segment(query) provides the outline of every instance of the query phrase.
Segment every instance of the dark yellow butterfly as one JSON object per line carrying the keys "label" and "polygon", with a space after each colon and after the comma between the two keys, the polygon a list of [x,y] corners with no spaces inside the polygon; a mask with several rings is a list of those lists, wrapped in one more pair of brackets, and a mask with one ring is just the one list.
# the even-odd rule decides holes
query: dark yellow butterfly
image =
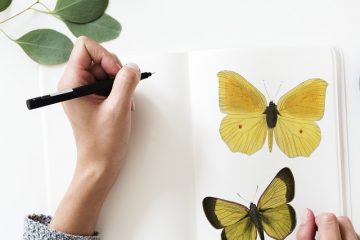
{"label": "dark yellow butterfly", "polygon": [[250,209],[240,204],[222,199],[210,197],[206,197],[203,201],[203,208],[207,218],[213,227],[217,229],[223,229],[221,236],[221,240],[256,240],[258,231],[261,240],[264,240],[264,231],[271,237],[275,239],[284,239],[293,231],[296,225],[296,214],[294,208],[287,203],[293,200],[295,192],[295,184],[292,172],[289,168],[283,168],[275,177],[261,196],[257,205],[250,203]]}
{"label": "dark yellow butterfly", "polygon": [[323,117],[324,111],[326,89],[327,85],[326,81],[319,79],[310,79],[302,83],[281,97],[277,106],[272,100],[267,107],[265,96],[249,82],[236,72],[230,71],[222,71],[218,73],[219,83],[219,99],[221,111],[228,115],[221,121],[220,132],[222,137],[232,152],[240,152],[248,154],[252,154],[259,150],[264,144],[266,137],[266,131],[268,134],[268,141],[269,151],[272,152],[273,138],[273,134],[279,147],[288,157],[309,156],[319,145],[321,138],[321,134],[320,129],[315,121],[319,120]]}

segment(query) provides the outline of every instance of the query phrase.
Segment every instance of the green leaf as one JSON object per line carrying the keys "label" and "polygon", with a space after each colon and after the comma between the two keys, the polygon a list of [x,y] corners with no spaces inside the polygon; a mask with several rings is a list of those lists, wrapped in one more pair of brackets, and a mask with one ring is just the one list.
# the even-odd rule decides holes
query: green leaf
{"label": "green leaf", "polygon": [[0,12],[1,12],[8,8],[10,5],[12,1],[13,0],[0,0]]}
{"label": "green leaf", "polygon": [[67,61],[73,48],[73,44],[69,38],[63,34],[54,30],[50,29],[39,29],[28,32],[14,42],[18,43],[28,56],[38,63],[46,65],[53,65],[63,63]]}
{"label": "green leaf", "polygon": [[58,15],[64,20],[76,23],[87,23],[92,21],[102,16],[106,9],[108,5],[108,0],[57,0],[57,3],[52,13]]}
{"label": "green leaf", "polygon": [[87,36],[94,40],[98,42],[103,42],[107,41],[112,40],[118,37],[121,31],[121,25],[117,20],[106,14],[103,14],[102,16],[94,21],[84,24],[78,24],[67,21],[64,21],[67,26],[72,33],[77,37],[82,36]]}

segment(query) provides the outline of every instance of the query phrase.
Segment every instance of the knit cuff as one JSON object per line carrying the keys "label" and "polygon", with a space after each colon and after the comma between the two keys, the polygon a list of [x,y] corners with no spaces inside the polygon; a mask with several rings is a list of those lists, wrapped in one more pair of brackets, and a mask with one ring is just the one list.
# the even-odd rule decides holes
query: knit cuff
{"label": "knit cuff", "polygon": [[72,235],[56,231],[52,229],[48,226],[51,220],[51,216],[41,215],[30,215],[25,218],[24,231],[23,239],[26,240],[101,240],[97,233],[92,236],[84,236]]}

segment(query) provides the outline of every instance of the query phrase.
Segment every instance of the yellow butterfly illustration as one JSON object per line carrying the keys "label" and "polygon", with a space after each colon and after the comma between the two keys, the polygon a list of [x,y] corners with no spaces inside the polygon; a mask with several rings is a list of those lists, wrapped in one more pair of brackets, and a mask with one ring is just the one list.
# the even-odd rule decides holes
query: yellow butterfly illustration
{"label": "yellow butterfly illustration", "polygon": [[218,73],[219,85],[219,102],[221,111],[228,115],[221,121],[220,132],[221,136],[232,152],[240,152],[251,155],[260,149],[264,144],[266,137],[266,131],[268,134],[268,141],[269,151],[272,151],[273,137],[274,135],[278,146],[288,157],[309,156],[319,145],[321,138],[320,127],[314,122],[319,120],[323,117],[324,111],[327,82],[321,79],[316,78],[305,81],[281,97],[277,106],[272,100],[267,107],[264,95],[242,76],[234,71],[222,71]]}
{"label": "yellow butterfly illustration", "polygon": [[257,205],[250,203],[250,209],[240,204],[222,199],[210,197],[206,197],[203,201],[203,207],[206,217],[214,228],[219,229],[223,229],[221,236],[221,240],[256,240],[258,231],[261,240],[264,240],[264,231],[271,237],[278,240],[286,238],[294,229],[296,225],[296,214],[294,208],[287,203],[293,200],[295,192],[295,183],[292,172],[289,168],[283,168],[275,177],[261,196]]}

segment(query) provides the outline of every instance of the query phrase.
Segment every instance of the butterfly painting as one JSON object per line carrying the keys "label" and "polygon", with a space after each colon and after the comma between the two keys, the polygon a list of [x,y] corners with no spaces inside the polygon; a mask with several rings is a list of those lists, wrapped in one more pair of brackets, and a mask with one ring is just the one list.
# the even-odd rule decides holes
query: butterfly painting
{"label": "butterfly painting", "polygon": [[267,134],[269,151],[272,152],[273,140],[274,136],[278,147],[289,157],[308,156],[320,145],[321,133],[319,126],[314,122],[322,119],[324,112],[327,82],[319,78],[311,79],[303,82],[288,92],[280,98],[277,105],[272,101],[267,105],[264,95],[242,76],[234,71],[222,71],[218,73],[219,85],[219,102],[221,111],[227,114],[221,123],[220,130],[221,137],[228,146],[232,152],[241,152],[250,155],[258,151],[264,145]]}
{"label": "butterfly painting", "polygon": [[251,202],[249,208],[237,203],[213,197],[206,197],[203,201],[203,208],[206,216],[212,226],[217,229],[223,229],[221,235],[221,240],[256,240],[258,233],[261,240],[264,240],[264,232],[273,239],[285,239],[294,229],[296,225],[296,214],[294,208],[288,204],[293,200],[295,192],[295,184],[293,174],[289,168],[283,168],[275,177],[261,196],[257,205]]}

